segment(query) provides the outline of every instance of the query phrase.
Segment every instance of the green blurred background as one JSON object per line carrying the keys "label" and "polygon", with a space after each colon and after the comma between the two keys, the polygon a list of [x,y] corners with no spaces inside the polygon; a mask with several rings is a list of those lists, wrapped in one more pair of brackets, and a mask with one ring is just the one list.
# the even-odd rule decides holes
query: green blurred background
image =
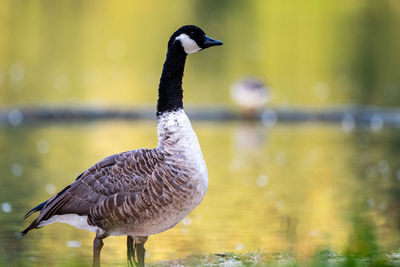
{"label": "green blurred background", "polygon": [[[290,1],[181,0],[165,1],[36,1],[0,0],[0,103],[2,107],[29,106],[155,107],[158,82],[166,51],[166,44],[170,34],[183,24],[195,24],[203,28],[208,35],[224,42],[224,46],[189,56],[184,79],[185,107],[222,106],[235,109],[228,91],[232,83],[243,75],[259,76],[273,87],[271,106],[329,107],[333,105],[375,105],[395,108],[400,101],[400,1],[337,1],[320,0]],[[350,255],[373,255],[382,251],[398,249],[400,240],[400,140],[398,128],[373,127],[349,129],[338,124],[279,124],[270,128],[258,123],[235,122],[223,123],[194,121],[193,125],[198,135],[209,171],[209,191],[202,204],[174,229],[153,237],[147,242],[149,262],[176,258],[195,253],[263,251],[294,251],[299,258],[309,257],[322,247]],[[21,216],[32,206],[43,201],[74,180],[76,175],[107,155],[136,148],[157,146],[155,121],[113,121],[84,123],[7,126],[0,127],[0,263],[6,266],[65,266],[71,264],[90,265],[92,234],[59,223],[34,232],[22,239],[17,239],[14,234],[25,226]],[[125,239],[113,237],[106,240],[103,255],[104,262],[110,266],[125,265]]]}
{"label": "green blurred background", "polygon": [[[289,2],[273,1],[234,1],[230,0],[180,1],[154,1],[143,3],[136,1],[2,1],[0,11],[0,68],[1,104],[84,103],[98,103],[106,105],[125,105],[154,103],[159,76],[166,51],[166,43],[171,33],[183,24],[195,24],[201,26],[208,34],[224,41],[225,47],[192,56],[187,65],[185,83],[187,104],[231,103],[226,90],[234,80],[244,75],[256,75],[268,81],[275,88],[273,101],[277,104],[320,105],[331,103],[353,103],[395,105],[399,101],[398,92],[400,60],[399,49],[400,5],[399,1],[293,1]],[[318,94],[319,90],[326,93]]]}

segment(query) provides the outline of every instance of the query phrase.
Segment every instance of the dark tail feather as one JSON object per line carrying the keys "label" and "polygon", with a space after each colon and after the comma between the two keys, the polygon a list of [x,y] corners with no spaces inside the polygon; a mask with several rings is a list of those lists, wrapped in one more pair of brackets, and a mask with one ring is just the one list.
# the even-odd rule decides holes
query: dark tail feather
{"label": "dark tail feather", "polygon": [[67,194],[62,194],[72,186],[70,185],[69,185],[56,195],[51,198],[48,200],[38,205],[29,211],[24,217],[25,220],[28,217],[33,213],[39,211],[41,211],[40,215],[24,230],[20,233],[23,235],[27,234],[30,230],[37,228],[40,224],[43,221],[48,219],[55,214],[60,207],[61,207],[69,200],[70,196]]}
{"label": "dark tail feather", "polygon": [[26,235],[30,230],[38,228],[37,225],[38,227],[39,223],[37,219],[35,219],[26,229],[21,232],[22,235]]}
{"label": "dark tail feather", "polygon": [[46,201],[38,205],[32,209],[24,215],[24,220],[29,217],[32,213],[34,213],[38,211],[41,211],[45,205],[46,205],[48,201]]}
{"label": "dark tail feather", "polygon": [[[42,210],[46,204],[47,204],[48,200],[38,205],[32,209],[24,215],[24,219],[28,218],[31,214]],[[37,219],[33,221],[26,229],[21,232],[23,236],[24,235],[26,234],[31,230],[37,228],[37,227],[39,223]]]}
{"label": "dark tail feather", "polygon": [[34,222],[24,230],[20,233],[22,233],[22,235],[26,235],[29,231],[35,228],[35,226],[33,226]]}

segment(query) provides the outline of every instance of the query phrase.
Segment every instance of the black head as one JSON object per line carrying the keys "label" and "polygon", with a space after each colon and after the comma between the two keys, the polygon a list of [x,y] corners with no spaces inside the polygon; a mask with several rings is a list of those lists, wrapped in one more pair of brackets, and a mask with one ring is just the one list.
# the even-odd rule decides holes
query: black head
{"label": "black head", "polygon": [[206,48],[214,46],[218,46],[223,44],[221,41],[215,40],[207,36],[202,29],[194,25],[185,25],[178,29],[171,37],[168,44],[168,48],[177,43],[179,41],[186,54],[191,54],[199,51]]}

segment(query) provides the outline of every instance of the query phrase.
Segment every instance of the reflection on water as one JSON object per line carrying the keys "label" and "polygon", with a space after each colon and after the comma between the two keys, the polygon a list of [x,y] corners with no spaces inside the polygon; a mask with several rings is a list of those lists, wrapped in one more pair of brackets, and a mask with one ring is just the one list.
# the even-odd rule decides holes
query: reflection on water
{"label": "reflection on water", "polygon": [[[202,147],[209,171],[209,190],[201,205],[173,229],[151,237],[148,243],[149,261],[176,258],[192,253],[211,253],[225,251],[279,251],[293,249],[300,256],[311,256],[316,249],[328,247],[338,252],[371,255],[380,248],[391,249],[398,247],[400,195],[399,166],[397,161],[400,140],[397,133],[384,130],[377,132],[356,129],[351,132],[344,131],[340,126],[302,125],[280,125],[270,128],[257,124],[230,123],[217,125],[212,123],[193,123]],[[82,171],[98,160],[110,154],[140,147],[154,147],[156,143],[155,122],[100,122],[86,125],[51,125],[40,127],[0,128],[0,144],[2,153],[0,157],[0,230],[1,263],[7,264],[29,263],[45,266],[61,265],[65,263],[90,264],[91,259],[93,234],[62,224],[57,224],[33,231],[22,239],[17,239],[15,233],[23,228],[22,215],[33,205],[43,201],[72,181]],[[105,263],[118,265],[124,263],[126,255],[125,238],[111,237],[106,240],[103,254]]]}

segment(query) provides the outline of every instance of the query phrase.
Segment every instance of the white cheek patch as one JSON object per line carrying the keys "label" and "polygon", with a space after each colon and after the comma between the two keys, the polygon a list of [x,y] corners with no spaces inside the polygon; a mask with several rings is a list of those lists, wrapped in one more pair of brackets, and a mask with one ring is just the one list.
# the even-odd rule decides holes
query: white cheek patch
{"label": "white cheek patch", "polygon": [[180,40],[181,43],[184,50],[187,54],[191,54],[197,52],[201,49],[194,40],[190,38],[187,34],[180,34],[179,36],[174,39],[176,40]]}

